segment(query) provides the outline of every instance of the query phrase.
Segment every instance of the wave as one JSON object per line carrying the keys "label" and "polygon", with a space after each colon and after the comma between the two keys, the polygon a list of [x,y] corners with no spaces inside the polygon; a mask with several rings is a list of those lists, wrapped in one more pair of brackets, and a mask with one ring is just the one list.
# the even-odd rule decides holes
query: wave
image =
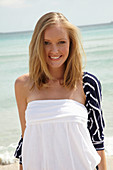
{"label": "wave", "polygon": [[[113,50],[111,49],[98,49],[92,50],[94,49],[87,49],[89,50],[85,50],[86,55],[91,57],[92,56],[97,56],[98,57],[99,56],[98,60],[105,59],[106,60],[111,59],[112,60],[113,59],[112,54],[113,54]],[[90,58],[90,60],[94,61],[95,59],[94,58]],[[100,57],[101,56],[103,57]],[[106,58],[106,56],[107,56],[107,57]]]}
{"label": "wave", "polygon": [[14,152],[9,152],[7,151],[2,154],[0,154],[0,165],[6,165],[11,164],[16,162],[17,160],[18,159],[14,158]]}
{"label": "wave", "polygon": [[104,27],[98,28],[100,27],[98,27],[94,29],[94,27],[90,28],[85,28],[81,29],[80,28],[81,32],[85,34],[86,33],[99,33],[97,32],[101,33],[99,32],[106,34],[104,33],[111,32],[113,31],[113,27],[112,26],[108,28]]}
{"label": "wave", "polygon": [[101,35],[97,36],[91,36],[87,37],[89,36],[84,37],[86,36],[83,37],[83,41],[87,43],[88,42],[93,42],[100,41],[98,42],[103,41],[101,42],[106,41],[107,41],[107,44],[110,40],[112,43],[113,39],[113,36],[111,35],[107,36],[109,35],[105,36],[105,35],[100,36]]}
{"label": "wave", "polygon": [[10,144],[10,145],[6,147],[7,146],[0,146],[0,151],[6,150],[11,148],[11,149],[16,147],[16,145],[17,144],[14,143]]}
{"label": "wave", "polygon": [[10,145],[6,147],[7,146],[0,146],[0,165],[6,165],[11,164],[16,162],[17,160],[14,156],[14,152],[17,145],[17,144],[12,143],[11,145],[10,143]]}
{"label": "wave", "polygon": [[10,60],[15,59],[16,60],[21,57],[21,58],[24,57],[25,57],[25,58],[29,56],[29,54],[27,53],[12,53],[8,54],[0,54],[0,61],[6,61],[8,58]]}

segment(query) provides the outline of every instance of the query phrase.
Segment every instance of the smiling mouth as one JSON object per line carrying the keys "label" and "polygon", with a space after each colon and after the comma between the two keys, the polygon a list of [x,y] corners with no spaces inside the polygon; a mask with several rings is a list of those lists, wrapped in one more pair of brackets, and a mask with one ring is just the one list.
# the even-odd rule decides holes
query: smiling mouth
{"label": "smiling mouth", "polygon": [[55,57],[53,57],[49,56],[50,59],[56,60],[62,57],[62,55],[59,56]]}

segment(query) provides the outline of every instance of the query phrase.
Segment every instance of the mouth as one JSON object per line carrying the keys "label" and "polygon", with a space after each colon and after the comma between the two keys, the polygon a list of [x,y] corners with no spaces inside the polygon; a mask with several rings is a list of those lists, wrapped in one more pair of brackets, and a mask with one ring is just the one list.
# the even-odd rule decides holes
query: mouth
{"label": "mouth", "polygon": [[52,57],[54,56],[50,56],[48,57],[52,60],[57,60],[63,56],[61,54],[60,56]]}

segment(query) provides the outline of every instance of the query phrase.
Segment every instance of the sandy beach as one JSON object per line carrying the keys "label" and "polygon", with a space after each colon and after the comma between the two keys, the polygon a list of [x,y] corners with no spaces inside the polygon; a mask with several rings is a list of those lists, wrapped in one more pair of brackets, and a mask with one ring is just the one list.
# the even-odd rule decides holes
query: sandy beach
{"label": "sandy beach", "polygon": [[17,163],[6,165],[0,165],[0,170],[19,170],[19,166],[18,161]]}
{"label": "sandy beach", "polygon": [[[13,164],[7,165],[0,165],[0,170],[19,170],[19,167],[18,162]],[[107,158],[107,170],[112,170],[113,168],[113,156],[109,156],[105,157]]]}

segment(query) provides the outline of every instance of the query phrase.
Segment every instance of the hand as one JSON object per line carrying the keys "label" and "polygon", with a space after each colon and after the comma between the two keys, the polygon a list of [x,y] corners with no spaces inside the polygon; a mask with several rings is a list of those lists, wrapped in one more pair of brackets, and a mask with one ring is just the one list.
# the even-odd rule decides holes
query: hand
{"label": "hand", "polygon": [[105,155],[105,151],[103,150],[99,150],[101,151],[97,151],[101,158],[101,161],[98,166],[99,170],[107,170],[106,159]]}

